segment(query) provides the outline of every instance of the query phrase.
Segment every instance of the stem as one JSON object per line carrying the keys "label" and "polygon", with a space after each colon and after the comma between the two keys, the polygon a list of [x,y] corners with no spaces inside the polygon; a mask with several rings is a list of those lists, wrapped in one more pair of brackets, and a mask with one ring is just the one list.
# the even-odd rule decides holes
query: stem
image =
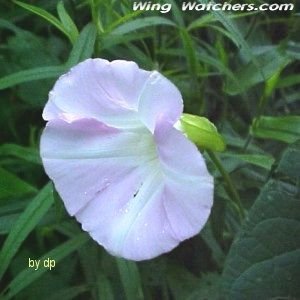
{"label": "stem", "polygon": [[240,217],[242,220],[245,216],[245,214],[244,209],[241,203],[239,195],[236,189],[233,184],[231,179],[229,175],[218,158],[215,153],[210,150],[206,150],[209,156],[221,174],[226,184],[225,187],[227,193],[237,208]]}

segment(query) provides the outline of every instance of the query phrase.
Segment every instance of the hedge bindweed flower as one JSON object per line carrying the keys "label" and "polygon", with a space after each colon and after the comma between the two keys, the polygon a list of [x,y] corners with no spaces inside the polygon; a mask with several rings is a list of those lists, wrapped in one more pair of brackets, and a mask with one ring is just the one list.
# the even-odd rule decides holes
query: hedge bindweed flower
{"label": "hedge bindweed flower", "polygon": [[70,72],[60,77],[51,92],[42,116],[48,122],[41,138],[41,155],[46,172],[53,181],[58,192],[63,200],[68,213],[79,221],[92,238],[107,249],[111,254],[133,260],[142,260],[149,259],[171,250],[184,240],[193,236],[199,232],[207,220],[211,209],[213,197],[213,180],[208,172],[203,158],[193,143],[174,127],[182,112],[183,104],[180,92],[169,80],[156,71],[151,72],[140,69],[134,62],[118,60],[110,62],[103,59],[88,59],[71,69]]}

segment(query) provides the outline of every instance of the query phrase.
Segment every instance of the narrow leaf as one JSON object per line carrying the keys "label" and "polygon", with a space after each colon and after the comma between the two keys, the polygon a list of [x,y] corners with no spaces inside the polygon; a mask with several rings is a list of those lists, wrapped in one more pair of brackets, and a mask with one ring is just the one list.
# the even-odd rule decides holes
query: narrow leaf
{"label": "narrow leaf", "polygon": [[25,9],[41,17],[46,20],[53,25],[59,30],[67,36],[70,40],[72,43],[72,37],[69,33],[65,28],[61,22],[54,16],[49,13],[45,10],[41,8],[28,4],[15,0],[13,2]]}
{"label": "narrow leaf", "polygon": [[11,156],[36,164],[41,164],[41,160],[37,149],[33,148],[26,147],[15,144],[4,144],[0,146],[0,156]]}
{"label": "narrow leaf", "polygon": [[93,24],[89,24],[84,27],[75,43],[71,52],[68,60],[66,64],[69,68],[84,60],[91,57],[91,56],[93,52],[96,39],[96,29],[94,25]]}
{"label": "narrow leaf", "polygon": [[35,187],[24,181],[12,173],[0,167],[0,199],[10,197],[17,197],[28,194],[33,193],[37,191]]}
{"label": "narrow leaf", "polygon": [[12,259],[17,252],[22,243],[33,229],[38,223],[46,213],[53,203],[52,187],[51,184],[47,184],[31,202],[14,225],[10,233],[5,241],[0,254],[0,278],[1,278],[9,265]]}
{"label": "narrow leaf", "polygon": [[70,16],[66,10],[62,1],[60,1],[57,6],[57,12],[60,19],[65,29],[68,33],[71,39],[72,45],[77,40],[79,33],[77,28],[75,24]]}
{"label": "narrow leaf", "polygon": [[281,70],[290,62],[290,58],[285,54],[280,52],[279,49],[274,48],[256,57],[256,60],[260,68],[261,72],[257,72],[257,67],[251,61],[246,65],[242,67],[237,71],[236,76],[239,80],[238,82],[230,80],[228,82],[225,89],[226,92],[231,95],[235,95],[241,93],[245,91],[251,87],[257,84],[265,81],[280,73]]}
{"label": "narrow leaf", "polygon": [[289,116],[277,117],[263,116],[258,119],[255,119],[252,124],[250,133],[255,137],[262,138],[272,139],[288,143],[292,143],[300,139],[300,116]]}
{"label": "narrow leaf", "polygon": [[0,78],[0,90],[14,86],[21,83],[37,80],[51,78],[55,78],[57,77],[66,71],[66,67],[64,66],[51,66],[49,67],[39,67],[27,70],[17,72]]}
{"label": "narrow leaf", "polygon": [[264,168],[268,170],[270,170],[275,161],[275,160],[272,156],[268,155],[258,154],[243,154],[226,153],[224,156],[236,158],[245,162]]}
{"label": "narrow leaf", "polygon": [[119,26],[113,30],[110,34],[126,34],[136,30],[151,26],[151,27],[159,25],[162,25],[175,26],[177,25],[173,22],[167,19],[166,18],[153,16],[154,17],[146,17],[133,20]]}
{"label": "narrow leaf", "polygon": [[117,264],[119,271],[122,284],[125,292],[126,298],[128,300],[140,299],[144,299],[143,294],[141,283],[141,281],[139,273],[138,268],[135,262],[125,260],[120,258],[116,258]]}
{"label": "narrow leaf", "polygon": [[[36,270],[33,268],[26,268],[15,277],[9,284],[5,289],[3,293],[6,296],[1,296],[4,298],[0,298],[6,300],[10,299],[36,280],[37,279],[46,272],[49,270],[45,267],[41,267]],[[41,262],[49,258],[55,261],[55,265],[59,262],[64,258],[81,247],[87,242],[89,238],[86,234],[81,234],[77,236],[64,243],[47,253],[42,257],[40,259]]]}
{"label": "narrow leaf", "polygon": [[17,72],[0,78],[0,90],[14,86],[21,83],[37,80],[51,78],[56,78],[67,71],[71,67],[82,61],[87,58],[91,57],[93,51],[96,38],[96,29],[92,24],[88,24],[82,31],[73,47],[67,62],[65,65],[57,66],[44,67],[40,67],[22,71]]}
{"label": "narrow leaf", "polygon": [[79,285],[81,286],[76,286],[68,288],[66,288],[57,292],[50,296],[47,300],[55,300],[60,299],[67,300],[76,298],[79,295],[85,292],[89,291],[89,287],[85,285]]}

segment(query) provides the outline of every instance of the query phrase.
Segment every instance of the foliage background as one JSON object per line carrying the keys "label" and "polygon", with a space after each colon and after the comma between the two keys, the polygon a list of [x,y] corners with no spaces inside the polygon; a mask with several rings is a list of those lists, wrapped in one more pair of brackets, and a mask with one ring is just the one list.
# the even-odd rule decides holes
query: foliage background
{"label": "foliage background", "polygon": [[[0,299],[238,299],[300,299],[300,251],[299,156],[300,121],[299,110],[300,88],[300,34],[299,5],[294,1],[295,9],[290,12],[186,12],[180,11],[180,1],[167,1],[173,4],[171,12],[164,14],[157,12],[133,12],[131,0],[73,0],[59,1],[33,0],[22,3],[0,0],[0,246]],[[87,57],[134,60],[142,69],[157,69],[174,82],[183,94],[186,112],[207,117],[215,124],[226,142],[228,148],[223,152],[203,151],[216,183],[214,208],[205,229],[197,236],[184,242],[172,252],[149,261],[136,263],[114,258],[93,242],[66,213],[61,201],[43,171],[38,152],[40,134],[44,125],[41,115],[48,93],[58,76]],[[56,259],[56,267],[50,271],[43,267],[36,271],[28,267],[28,258],[37,259],[42,257]],[[252,1],[258,4],[264,1]]]}

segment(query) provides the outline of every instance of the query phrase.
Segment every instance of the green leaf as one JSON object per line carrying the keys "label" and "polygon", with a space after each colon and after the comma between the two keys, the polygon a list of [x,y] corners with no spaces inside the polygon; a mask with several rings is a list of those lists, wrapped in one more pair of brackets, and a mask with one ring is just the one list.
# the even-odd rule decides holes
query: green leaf
{"label": "green leaf", "polygon": [[[44,267],[40,267],[36,270],[27,267],[14,278],[4,290],[2,294],[3,294],[1,299],[5,299],[6,300],[10,299],[36,280],[42,275],[50,269]],[[55,261],[55,265],[59,262],[64,258],[81,247],[87,242],[89,238],[86,234],[81,234],[77,236],[60,245],[46,254],[40,258],[40,262],[43,262],[44,260],[49,258]]]}
{"label": "green leaf", "polygon": [[159,25],[177,26],[176,25],[176,24],[168,19],[162,17],[154,16],[152,17],[146,17],[133,20],[119,26],[109,33],[112,34],[123,35],[129,33],[133,31],[147,27],[151,27]]}
{"label": "green leaf", "polygon": [[228,81],[225,90],[229,95],[235,95],[243,92],[257,84],[266,81],[271,78],[278,73],[290,62],[290,58],[285,54],[276,48],[272,48],[271,50],[257,56],[256,60],[260,70],[258,73],[257,66],[250,62],[246,65],[242,67],[236,72],[236,77],[240,79],[238,82],[231,80]]}
{"label": "green leaf", "polygon": [[300,179],[300,140],[295,143],[289,146],[286,151],[285,150],[280,161],[278,165],[277,172],[285,174],[291,177],[296,179],[296,181]]}
{"label": "green leaf", "polygon": [[4,145],[0,145],[0,156],[11,156],[36,164],[41,164],[41,160],[37,149],[33,148],[26,147],[15,144],[2,144]]}
{"label": "green leaf", "polygon": [[180,120],[179,128],[182,132],[186,134],[188,138],[192,141],[198,146],[204,149],[207,149],[215,151],[224,151],[226,146],[222,137],[218,132],[214,124],[210,122],[207,118],[201,117],[195,115],[187,114],[183,114]]}
{"label": "green leaf", "polygon": [[135,262],[119,258],[116,258],[117,265],[119,270],[121,280],[127,300],[142,299],[144,299],[140,276],[138,268]]}
{"label": "green leaf", "polygon": [[9,197],[18,197],[23,195],[30,194],[37,192],[37,189],[28,183],[24,181],[12,173],[7,171],[4,169],[0,167],[0,199],[6,198]]}
{"label": "green leaf", "polygon": [[[224,11],[212,10],[211,13],[215,18],[217,20],[225,27],[230,34],[231,40],[235,43],[237,47],[242,49],[252,61],[256,69],[257,70],[261,71],[254,56],[251,49],[240,31],[238,27],[231,19],[230,15],[227,15]],[[198,0],[198,2],[205,4],[212,3],[214,3],[214,1],[202,0]]]}
{"label": "green leaf", "polygon": [[97,285],[98,295],[98,299],[113,300],[115,299],[112,286],[109,280],[105,275],[104,272],[98,272]]}
{"label": "green leaf", "polygon": [[0,235],[6,234],[9,233],[14,224],[19,217],[19,214],[10,214],[8,215],[0,216]]}
{"label": "green leaf", "polygon": [[46,300],[53,300],[62,299],[66,300],[73,299],[79,295],[88,291],[89,290],[88,286],[84,285],[79,285],[81,286],[76,286],[64,289],[57,292],[55,292]]}
{"label": "green leaf", "polygon": [[219,300],[219,285],[220,275],[213,273],[202,274],[201,278],[197,277],[182,266],[174,264],[169,264],[167,272],[167,279],[168,285],[172,295],[175,300],[207,300]]}
{"label": "green leaf", "polygon": [[226,156],[238,159],[251,164],[264,168],[268,170],[271,170],[272,165],[274,164],[275,160],[272,156],[268,155],[258,154],[241,154],[229,153],[225,153],[224,156]]}
{"label": "green leaf", "polygon": [[63,65],[59,66],[39,67],[35,68],[14,73],[0,78],[0,90],[14,86],[21,83],[37,80],[51,78],[56,78],[67,71],[71,67],[84,60],[88,58],[92,55],[96,38],[96,30],[93,24],[88,24],[83,29],[74,45],[67,62]]}
{"label": "green leaf", "polygon": [[[299,299],[300,295],[300,288],[299,284],[300,272],[300,212],[299,189],[289,183],[272,179],[264,186],[259,196],[250,210],[239,234],[236,238],[229,252],[223,274],[223,285],[227,298],[231,300],[274,299]],[[293,157],[296,161],[300,161],[300,143],[292,146],[293,148],[292,153],[297,153]],[[291,153],[290,147],[285,153],[279,165],[285,164]],[[288,165],[292,170],[289,175],[294,175],[295,171],[299,173],[298,165]],[[283,171],[279,167],[278,172]]]}
{"label": "green leaf", "polygon": [[14,86],[21,83],[37,80],[49,78],[55,78],[63,73],[68,69],[64,66],[51,66],[47,67],[39,67],[27,70],[17,72],[0,78],[0,90]]}
{"label": "green leaf", "polygon": [[[209,25],[211,23],[218,21],[218,19],[213,14],[209,13],[202,16],[190,23],[188,27],[188,31],[201,28],[201,27],[205,27]],[[233,19],[242,18],[246,16],[252,15],[258,13],[256,12],[247,12],[245,13],[238,13],[227,15],[228,20],[229,19]]]}
{"label": "green leaf", "polygon": [[77,40],[79,33],[77,28],[71,17],[69,15],[64,6],[63,2],[61,0],[57,5],[57,12],[60,19],[65,29],[68,33],[70,37],[72,44]]}
{"label": "green leaf", "polygon": [[199,278],[197,278],[194,274],[190,273],[187,269],[182,266],[174,264],[169,264],[167,270],[166,279],[171,293],[175,300],[188,299],[191,294],[196,290],[199,284]]}
{"label": "green leaf", "polygon": [[92,24],[90,23],[85,26],[82,30],[75,43],[66,64],[69,68],[88,58],[90,58],[93,52],[96,39],[96,27]]}
{"label": "green leaf", "polygon": [[199,63],[196,56],[196,49],[192,39],[190,35],[186,29],[184,28],[180,28],[179,30],[179,34],[182,42],[185,53],[185,58],[186,56],[188,70],[190,77],[190,83],[191,83],[190,87],[193,92],[195,96],[193,97],[198,97],[199,84],[197,80],[197,76],[199,68]]}
{"label": "green leaf", "polygon": [[254,119],[251,128],[250,133],[255,137],[261,138],[272,139],[280,141],[287,143],[292,143],[300,139],[300,116],[289,116],[277,117],[263,116],[258,119]]}
{"label": "green leaf", "polygon": [[291,74],[287,76],[279,79],[281,80],[278,82],[276,87],[279,88],[283,88],[290,87],[295,85],[299,85],[300,83],[300,74]]}
{"label": "green leaf", "polygon": [[22,243],[33,229],[43,217],[53,203],[52,187],[51,184],[47,184],[31,202],[14,225],[10,233],[6,239],[0,253],[0,278],[1,278],[9,265],[12,259],[18,250]]}
{"label": "green leaf", "polygon": [[41,8],[31,5],[15,0],[13,0],[13,2],[25,9],[41,17],[46,20],[53,25],[64,34],[69,38],[69,39],[73,44],[73,37],[70,33],[57,18],[49,13],[45,10]]}

